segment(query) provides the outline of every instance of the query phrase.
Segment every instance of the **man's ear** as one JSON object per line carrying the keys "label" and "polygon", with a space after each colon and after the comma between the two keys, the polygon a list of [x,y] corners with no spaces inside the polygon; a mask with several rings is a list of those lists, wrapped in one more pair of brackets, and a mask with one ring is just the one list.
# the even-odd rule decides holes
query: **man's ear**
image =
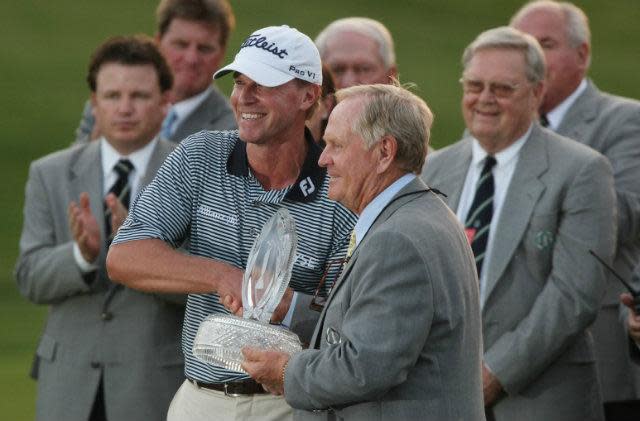
{"label": "man's ear", "polygon": [[586,74],[589,65],[590,51],[590,45],[585,42],[584,42],[577,47],[577,52],[580,64],[580,66]]}
{"label": "man's ear", "polygon": [[392,65],[387,71],[387,76],[388,80],[387,83],[391,83],[399,78],[398,77],[397,67],[396,65]]}
{"label": "man's ear", "polygon": [[315,104],[317,103],[320,97],[321,93],[321,86],[313,83],[308,83],[306,87],[303,99],[301,104],[301,108],[305,111],[309,109]]}
{"label": "man's ear", "polygon": [[377,174],[385,173],[392,164],[396,158],[398,146],[397,141],[394,136],[386,135],[377,143],[378,157]]}

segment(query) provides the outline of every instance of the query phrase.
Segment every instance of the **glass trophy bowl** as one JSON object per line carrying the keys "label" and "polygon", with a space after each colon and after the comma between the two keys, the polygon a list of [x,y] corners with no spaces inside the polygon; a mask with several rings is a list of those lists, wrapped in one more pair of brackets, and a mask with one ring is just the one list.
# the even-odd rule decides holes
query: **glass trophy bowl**
{"label": "glass trophy bowl", "polygon": [[277,325],[270,325],[269,321],[275,309],[282,299],[289,282],[294,261],[297,242],[294,220],[286,209],[281,208],[269,219],[256,239],[249,255],[242,286],[243,317],[228,315],[211,315],[204,319],[194,340],[193,351],[194,356],[204,362],[236,371],[244,372],[239,365],[244,361],[240,350],[244,347],[264,348],[281,351],[292,354],[302,349],[301,343],[297,335]]}

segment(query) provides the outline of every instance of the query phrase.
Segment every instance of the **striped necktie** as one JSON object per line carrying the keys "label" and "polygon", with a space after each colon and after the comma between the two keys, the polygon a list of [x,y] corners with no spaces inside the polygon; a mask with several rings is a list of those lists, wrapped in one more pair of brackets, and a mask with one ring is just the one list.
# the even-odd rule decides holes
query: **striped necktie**
{"label": "striped necktie", "polygon": [[485,162],[478,181],[473,201],[469,210],[465,225],[465,230],[475,257],[478,277],[480,276],[486,250],[493,211],[494,181],[492,170],[496,163],[496,159],[489,155],[485,158]]}
{"label": "striped necktie", "polygon": [[[131,193],[131,187],[129,181],[129,176],[134,167],[130,160],[126,159],[120,159],[113,168],[118,177],[114,184],[112,186],[107,194],[112,193],[121,201],[125,208],[129,208]],[[105,225],[106,237],[110,242],[111,234],[111,213],[106,211],[108,210],[105,203]]]}

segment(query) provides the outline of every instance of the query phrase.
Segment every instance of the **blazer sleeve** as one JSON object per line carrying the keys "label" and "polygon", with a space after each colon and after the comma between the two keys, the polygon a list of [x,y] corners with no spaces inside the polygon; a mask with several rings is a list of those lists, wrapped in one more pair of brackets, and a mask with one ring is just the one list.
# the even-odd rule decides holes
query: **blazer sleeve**
{"label": "blazer sleeve", "polygon": [[484,361],[500,382],[507,393],[516,394],[533,381],[573,343],[595,319],[605,289],[606,279],[602,266],[587,252],[590,248],[610,262],[614,253],[615,241],[615,196],[611,168],[606,159],[598,154],[596,158],[591,158],[578,170],[559,203],[557,231],[552,253],[551,270],[539,294],[535,299],[528,314],[520,320],[514,329],[505,333],[489,348],[485,350]]}
{"label": "blazer sleeve", "polygon": [[[433,294],[426,263],[418,248],[407,235],[388,230],[369,232],[365,248],[358,255],[349,273],[329,303],[327,314],[342,318],[342,322],[330,322],[328,315],[324,324],[334,326],[340,331],[341,343],[324,346],[320,349],[305,350],[293,356],[286,369],[285,398],[293,407],[301,409],[318,409],[371,400],[382,395],[391,388],[405,381],[416,362],[425,344],[433,317]],[[350,299],[345,303],[340,295],[349,295]]]}
{"label": "blazer sleeve", "polygon": [[58,302],[70,296],[89,292],[90,288],[84,280],[83,275],[76,263],[73,256],[73,241],[61,241],[56,237],[55,220],[54,216],[55,210],[51,208],[53,201],[48,195],[45,185],[43,172],[37,165],[31,164],[28,181],[26,185],[23,227],[20,240],[20,252],[15,271],[16,280],[21,294],[34,303],[47,304]]}

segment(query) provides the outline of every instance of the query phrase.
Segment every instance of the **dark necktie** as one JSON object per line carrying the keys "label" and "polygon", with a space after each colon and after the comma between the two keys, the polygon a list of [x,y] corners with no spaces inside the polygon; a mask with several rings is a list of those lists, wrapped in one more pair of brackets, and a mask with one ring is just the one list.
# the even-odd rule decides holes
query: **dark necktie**
{"label": "dark necktie", "polygon": [[539,120],[540,124],[544,127],[549,127],[549,121],[546,114],[541,114]]}
{"label": "dark necktie", "polygon": [[465,224],[465,230],[475,257],[478,277],[480,276],[486,250],[493,211],[494,181],[492,170],[496,163],[496,159],[492,156],[488,155],[485,159],[484,165],[476,187],[476,191]]}
{"label": "dark necktie", "polygon": [[[117,179],[110,189],[108,193],[113,193],[122,203],[127,210],[129,207],[131,188],[129,182],[129,176],[134,167],[132,163],[127,159],[120,159],[113,168],[118,177]],[[108,209],[105,204],[105,229],[107,241],[110,242],[111,238],[111,213],[106,211]]]}

